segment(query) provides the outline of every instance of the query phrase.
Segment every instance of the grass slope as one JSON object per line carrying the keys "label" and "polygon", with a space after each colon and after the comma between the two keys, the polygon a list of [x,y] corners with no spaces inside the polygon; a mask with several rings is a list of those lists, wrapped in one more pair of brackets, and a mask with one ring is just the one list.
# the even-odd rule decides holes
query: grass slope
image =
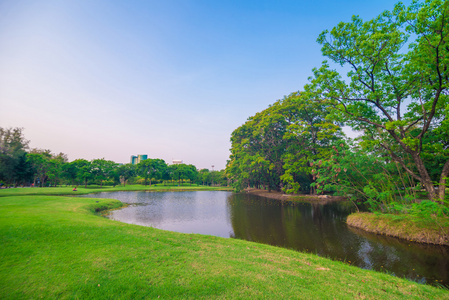
{"label": "grass slope", "polygon": [[15,196],[0,198],[0,299],[58,298],[65,299],[90,299],[197,298],[243,298],[358,299],[449,299],[449,291],[412,282],[381,273],[361,269],[313,255],[245,241],[192,234],[182,234],[117,222],[97,216],[93,212],[122,205],[118,200],[80,198],[56,196]]}

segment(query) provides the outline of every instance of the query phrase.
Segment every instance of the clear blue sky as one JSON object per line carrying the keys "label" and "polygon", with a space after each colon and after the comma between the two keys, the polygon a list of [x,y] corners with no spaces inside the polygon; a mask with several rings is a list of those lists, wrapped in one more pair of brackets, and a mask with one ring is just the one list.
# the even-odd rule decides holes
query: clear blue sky
{"label": "clear blue sky", "polygon": [[324,58],[316,41],[319,34],[356,14],[367,20],[387,9],[391,10],[396,2],[384,0],[376,1],[215,1],[162,0],[154,1],[45,1],[1,0],[0,5],[0,127],[24,127],[25,137],[31,141],[30,146],[68,154],[69,160],[101,158],[126,163],[132,154],[147,154],[152,158],[161,158],[170,163],[172,159],[181,159],[200,168],[224,169],[229,154],[231,132],[253,115],[289,93],[302,89],[313,67],[318,67]]}

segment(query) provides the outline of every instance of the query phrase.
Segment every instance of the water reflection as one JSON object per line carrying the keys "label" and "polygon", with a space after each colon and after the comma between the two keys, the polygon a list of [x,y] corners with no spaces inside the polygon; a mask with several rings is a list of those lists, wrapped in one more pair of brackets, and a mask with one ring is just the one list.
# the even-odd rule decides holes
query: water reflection
{"label": "water reflection", "polygon": [[106,217],[116,220],[132,224],[155,227],[161,229],[185,233],[198,233],[208,235],[213,235],[223,237],[230,237],[232,229],[227,212],[226,199],[232,193],[226,192],[221,192],[206,191],[202,192],[111,192],[109,193],[105,192],[88,196],[88,197],[109,198],[117,199],[130,205],[122,209],[113,211]]}
{"label": "water reflection", "polygon": [[313,253],[336,260],[342,260],[362,268],[387,271],[398,276],[429,283],[438,282],[449,286],[449,247],[410,243],[397,239],[372,234],[348,227],[345,222],[347,216],[354,207],[348,202],[333,203],[322,205],[318,204],[281,202],[246,194],[235,194],[228,192],[200,191],[202,192],[167,192],[161,193],[139,192],[120,192],[95,194],[88,197],[115,198],[131,205],[123,209],[113,211],[108,217],[119,221],[185,233],[196,233],[243,239]]}

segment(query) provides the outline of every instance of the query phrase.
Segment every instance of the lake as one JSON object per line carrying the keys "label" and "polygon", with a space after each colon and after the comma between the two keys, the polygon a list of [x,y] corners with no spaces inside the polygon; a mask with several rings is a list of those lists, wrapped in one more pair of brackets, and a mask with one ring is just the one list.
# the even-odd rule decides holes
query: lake
{"label": "lake", "polygon": [[117,221],[185,233],[195,233],[230,238],[235,238],[283,247],[300,251],[313,253],[325,257],[346,262],[361,268],[387,272],[394,275],[411,279],[419,282],[433,284],[442,284],[449,287],[449,247],[414,243],[369,233],[349,227],[345,224],[346,216],[354,210],[354,206],[349,202],[339,202],[327,204],[316,204],[278,201],[243,193],[239,194],[220,191],[197,191],[193,192],[106,192],[85,196],[93,198],[110,198],[117,199],[130,205],[121,209],[112,211],[106,216]]}

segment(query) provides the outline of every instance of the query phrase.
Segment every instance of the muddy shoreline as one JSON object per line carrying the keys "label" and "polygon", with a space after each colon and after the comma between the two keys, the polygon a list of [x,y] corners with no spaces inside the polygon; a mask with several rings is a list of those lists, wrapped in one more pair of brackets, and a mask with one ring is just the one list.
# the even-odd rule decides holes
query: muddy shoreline
{"label": "muddy shoreline", "polygon": [[253,188],[247,188],[242,192],[255,195],[271,199],[285,201],[302,201],[312,203],[323,204],[332,203],[330,202],[344,201],[348,199],[342,196],[320,195],[315,195],[293,194],[285,194],[281,192],[273,191],[269,192],[266,190],[257,189]]}

